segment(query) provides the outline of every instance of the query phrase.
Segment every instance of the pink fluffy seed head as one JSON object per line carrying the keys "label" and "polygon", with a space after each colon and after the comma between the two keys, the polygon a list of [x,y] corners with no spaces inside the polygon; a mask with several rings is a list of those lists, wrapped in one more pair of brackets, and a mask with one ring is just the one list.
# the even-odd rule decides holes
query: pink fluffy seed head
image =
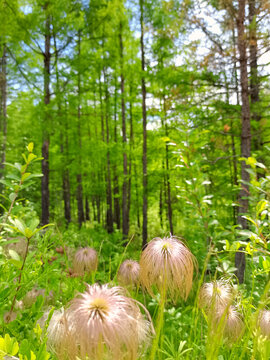
{"label": "pink fluffy seed head", "polygon": [[125,260],[121,265],[119,268],[117,276],[119,284],[123,286],[136,286],[139,284],[139,280],[140,266],[138,262],[133,260]]}
{"label": "pink fluffy seed head", "polygon": [[217,311],[213,321],[214,321],[214,325],[213,330],[219,326],[217,325],[221,323],[221,328],[223,331],[223,335],[225,339],[226,337],[229,341],[234,342],[238,340],[243,334],[244,330],[244,325],[241,314],[239,313],[235,307],[236,306],[229,306],[228,308],[222,311],[222,310]]}
{"label": "pink fluffy seed head", "polygon": [[143,250],[140,261],[140,281],[144,288],[153,296],[152,287],[156,286],[160,292],[162,291],[165,286],[172,299],[177,299],[179,296],[186,300],[191,289],[192,285],[194,266],[194,257],[190,251],[181,241],[174,237],[168,238],[156,238],[149,242],[146,248]]}
{"label": "pink fluffy seed head", "polygon": [[97,270],[98,262],[98,258],[97,253],[94,249],[89,247],[85,247],[78,250],[75,254],[73,264],[74,269],[74,273],[81,275],[84,275],[85,273],[89,273],[93,272]]}
{"label": "pink fluffy seed head", "polygon": [[229,282],[225,280],[219,280],[203,284],[200,290],[199,299],[199,307],[202,308],[208,312],[212,310],[214,311],[219,309],[223,310],[232,303],[234,293],[233,288]]}
{"label": "pink fluffy seed head", "polygon": [[268,338],[270,338],[270,310],[261,310],[258,317],[258,321],[259,329],[262,335]]}
{"label": "pink fluffy seed head", "polygon": [[75,299],[71,301],[70,306],[67,310],[67,318],[69,323],[72,322],[72,327],[71,331],[78,345],[77,354],[78,357],[84,359],[88,356],[89,359],[96,360],[105,358],[118,360],[122,359],[129,360],[133,360],[137,359],[140,347],[148,338],[149,324],[144,318],[134,300],[125,296],[124,291],[121,287],[113,287],[111,288],[106,285],[100,286],[96,284],[92,286],[88,286],[87,291],[78,295]]}

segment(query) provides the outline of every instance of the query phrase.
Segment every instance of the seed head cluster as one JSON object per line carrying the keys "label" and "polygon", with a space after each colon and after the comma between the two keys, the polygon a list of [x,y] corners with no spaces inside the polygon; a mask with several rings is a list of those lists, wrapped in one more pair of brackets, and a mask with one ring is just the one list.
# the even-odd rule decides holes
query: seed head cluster
{"label": "seed head cluster", "polygon": [[75,358],[96,360],[105,359],[119,360],[123,359],[128,360],[133,360],[137,359],[140,349],[149,337],[150,326],[148,322],[141,313],[137,304],[134,300],[125,296],[123,287],[110,287],[107,285],[96,285],[88,286],[87,290],[83,293],[78,294],[76,298],[72,300],[64,314],[60,313],[55,313],[48,328],[48,338],[57,355],[61,359],[77,359]]}
{"label": "seed head cluster", "polygon": [[140,281],[144,288],[152,295],[154,295],[152,289],[155,285],[160,292],[164,290],[169,293],[172,299],[175,299],[179,297],[186,299],[187,298],[192,286],[194,263],[193,255],[190,251],[181,241],[174,237],[168,238],[156,238],[149,242],[147,246],[142,253],[140,261]]}
{"label": "seed head cluster", "polygon": [[222,279],[211,282],[203,284],[200,290],[199,297],[199,306],[205,310],[207,314],[209,323],[215,333],[219,332],[223,334],[223,337],[228,339],[230,341],[236,341],[240,338],[243,333],[244,325],[242,318],[236,307],[232,305],[234,298],[235,293],[234,289],[228,280]]}

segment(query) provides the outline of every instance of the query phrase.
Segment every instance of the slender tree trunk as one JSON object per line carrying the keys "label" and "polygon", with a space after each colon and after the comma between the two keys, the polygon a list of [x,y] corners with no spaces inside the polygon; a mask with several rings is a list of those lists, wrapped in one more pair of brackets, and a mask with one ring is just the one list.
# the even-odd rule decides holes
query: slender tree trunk
{"label": "slender tree trunk", "polygon": [[[251,118],[256,121],[258,124],[255,131],[258,133],[254,137],[254,150],[260,151],[262,147],[261,130],[260,122],[261,116],[258,107],[260,100],[259,91],[260,93],[260,80],[258,74],[258,43],[257,38],[256,7],[256,0],[248,0],[249,10],[249,46],[250,82],[250,91],[251,113]],[[263,177],[263,173],[258,170],[257,175],[258,179],[259,178]],[[263,162],[262,156],[259,156],[258,161]]]}
{"label": "slender tree trunk", "polygon": [[[4,167],[4,163],[6,160],[6,152],[7,130],[7,64],[6,43],[2,44],[2,56],[0,59],[0,94],[1,98],[0,107],[0,129],[2,133],[1,136],[2,145],[1,148],[1,155],[0,174],[0,178],[3,177]],[[0,186],[2,186],[1,183]]]}
{"label": "slender tree trunk", "polygon": [[122,35],[122,23],[120,22],[119,42],[120,44],[120,53],[121,75],[121,105],[122,125],[122,129],[123,151],[123,176],[122,199],[122,225],[123,239],[127,239],[129,230],[129,225],[128,216],[129,218],[128,209],[128,174],[127,151],[127,139],[126,130],[125,95],[125,89],[124,66],[123,44]]}
{"label": "slender tree trunk", "polygon": [[81,153],[82,149],[81,134],[81,72],[80,66],[81,46],[81,34],[79,30],[78,37],[78,58],[79,62],[78,75],[78,97],[77,120],[77,125],[78,147],[78,151],[77,155],[78,163],[78,172],[76,177],[77,181],[77,199],[78,221],[80,228],[85,220],[84,214],[83,195],[82,176],[81,169],[82,165],[81,164]]}
{"label": "slender tree trunk", "polygon": [[132,153],[134,149],[134,141],[133,122],[133,107],[132,92],[133,86],[131,83],[130,88],[130,100],[129,107],[130,127],[130,139],[129,156],[129,160],[128,175],[129,179],[128,184],[128,199],[127,203],[128,219],[128,225],[130,220],[129,213],[130,215],[131,200],[131,196],[132,176]]}
{"label": "slender tree trunk", "polygon": [[[114,213],[113,217],[118,229],[122,228],[121,227],[120,203],[119,200],[120,200],[119,187],[119,181],[117,171],[117,166],[116,161],[113,166],[113,175],[114,173],[113,180],[113,185],[114,205]],[[115,77],[115,88],[114,109],[114,141],[116,145],[118,141],[117,136],[117,77]]]}
{"label": "slender tree trunk", "polygon": [[160,186],[159,206],[159,211],[160,225],[163,230],[163,194],[162,183]]}
{"label": "slender tree trunk", "polygon": [[107,204],[106,219],[107,231],[110,233],[114,232],[113,231],[113,219],[112,200],[112,196],[111,175],[111,168],[110,149],[109,147],[110,143],[110,139],[109,118],[109,94],[107,80],[107,75],[104,67],[105,94],[106,112],[105,117],[106,127],[106,131],[107,153],[107,163],[106,184],[106,194]]}
{"label": "slender tree trunk", "polygon": [[86,221],[90,221],[90,211],[88,197],[86,197],[85,200],[85,219]]}
{"label": "slender tree trunk", "polygon": [[71,221],[70,198],[70,192],[69,173],[67,168],[68,162],[67,156],[68,154],[68,140],[67,117],[67,103],[65,109],[65,114],[63,114],[62,103],[60,92],[60,83],[58,67],[58,56],[59,52],[57,48],[57,44],[55,32],[54,31],[53,37],[54,41],[55,57],[55,63],[56,85],[56,89],[57,107],[58,117],[60,125],[60,140],[59,138],[60,146],[60,150],[62,158],[63,167],[62,168],[62,186],[64,206],[64,215],[67,227]]}
{"label": "slender tree trunk", "polygon": [[141,63],[142,77],[141,81],[142,93],[142,105],[143,127],[143,162],[142,160],[143,166],[143,223],[142,238],[143,236],[142,248],[146,247],[147,241],[147,225],[148,221],[147,214],[148,204],[147,185],[148,181],[147,176],[147,124],[146,101],[146,95],[145,72],[145,60],[144,37],[144,1],[140,0],[140,23],[141,35],[140,39],[141,55]]}
{"label": "slender tree trunk", "polygon": [[[171,194],[170,174],[169,161],[169,151],[167,143],[166,144],[165,154],[166,156],[166,178],[167,198],[167,208],[168,212],[167,213],[170,230],[171,235],[173,235],[173,230],[172,213]],[[167,116],[165,98],[165,96],[163,96],[163,104],[164,120],[165,132],[165,136],[168,137],[168,133]]]}
{"label": "slender tree trunk", "polygon": [[41,203],[42,211],[41,220],[41,224],[44,225],[49,223],[49,171],[49,154],[50,136],[49,132],[51,119],[48,107],[50,103],[50,62],[51,58],[50,47],[51,36],[50,23],[50,16],[47,12],[48,2],[44,5],[44,11],[46,12],[45,29],[45,41],[44,62],[44,92],[45,116],[43,125],[42,136],[42,172],[43,176],[41,182]]}
{"label": "slender tree trunk", "polygon": [[[250,157],[251,140],[250,125],[250,111],[248,85],[248,70],[246,48],[246,38],[244,22],[245,20],[245,0],[238,0],[239,7],[237,20],[238,40],[238,49],[240,60],[240,70],[241,92],[242,107],[241,112],[242,125],[241,134],[241,157],[246,158]],[[245,161],[241,161],[241,189],[239,195],[239,207],[238,224],[244,229],[248,228],[247,220],[242,215],[248,212],[249,200],[248,198],[249,194],[249,187],[247,184],[250,179],[248,170],[249,168]],[[241,252],[237,252],[235,258],[235,264],[237,269],[236,274],[240,283],[243,283],[245,270],[245,254]]]}

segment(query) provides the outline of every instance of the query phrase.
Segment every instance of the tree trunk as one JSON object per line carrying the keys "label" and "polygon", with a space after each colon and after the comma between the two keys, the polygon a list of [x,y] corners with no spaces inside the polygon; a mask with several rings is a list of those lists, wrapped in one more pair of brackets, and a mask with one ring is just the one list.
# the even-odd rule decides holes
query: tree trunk
{"label": "tree trunk", "polygon": [[[166,144],[166,150],[165,148],[166,156],[166,178],[167,198],[167,213],[170,230],[170,234],[173,235],[173,230],[172,213],[171,194],[170,174],[169,161],[169,151],[167,143]],[[165,136],[168,137],[168,128],[166,114],[166,110],[165,95],[163,98],[164,123],[165,129]]]}
{"label": "tree trunk", "polygon": [[[240,61],[240,71],[241,93],[242,106],[241,111],[242,128],[241,131],[241,157],[246,158],[250,157],[251,140],[250,127],[250,111],[248,85],[248,72],[246,48],[246,37],[244,24],[245,18],[245,0],[238,0],[239,5],[237,21],[238,41],[238,49]],[[248,166],[245,161],[241,161],[241,189],[239,195],[239,207],[238,224],[244,229],[248,228],[247,220],[242,215],[248,212],[249,200],[248,198],[249,194],[249,187],[247,183],[250,179],[248,171]],[[236,274],[239,280],[239,283],[243,283],[245,270],[245,254],[241,252],[237,252],[235,258],[235,265],[237,269]]]}
{"label": "tree trunk", "polygon": [[142,235],[143,239],[142,244],[143,249],[147,244],[147,225],[148,221],[147,214],[148,205],[147,184],[147,142],[147,125],[146,102],[146,95],[145,72],[145,61],[144,38],[144,1],[140,0],[140,23],[141,35],[140,39],[141,55],[141,63],[142,77],[141,81],[142,93],[142,105],[143,127],[143,162],[142,160],[143,166],[143,226]]}
{"label": "tree trunk", "polygon": [[90,211],[88,197],[86,197],[85,200],[85,219],[86,221],[90,221]]}
{"label": "tree trunk", "polygon": [[1,98],[0,107],[0,129],[2,133],[1,136],[2,145],[1,148],[1,155],[0,174],[0,178],[4,177],[3,176],[4,168],[5,167],[4,163],[6,160],[6,152],[7,130],[7,73],[6,66],[7,68],[7,64],[6,43],[2,44],[2,56],[0,59],[0,94]]}
{"label": "tree trunk", "polygon": [[43,125],[42,136],[42,172],[43,176],[41,182],[41,205],[42,209],[41,222],[42,225],[45,225],[49,223],[49,161],[49,154],[50,136],[49,132],[50,126],[50,116],[48,106],[50,103],[50,62],[51,58],[50,47],[51,36],[50,25],[50,16],[47,12],[48,2],[44,5],[44,11],[46,12],[45,29],[45,41],[44,62],[44,92],[45,116]]}
{"label": "tree trunk", "polygon": [[106,112],[105,117],[106,127],[106,131],[107,153],[107,163],[106,184],[106,197],[107,203],[106,220],[106,224],[108,233],[112,233],[113,231],[113,221],[112,200],[111,178],[111,169],[110,150],[109,146],[110,144],[110,140],[109,119],[109,94],[107,80],[107,75],[104,67],[105,94]]}
{"label": "tree trunk", "polygon": [[[117,166],[116,161],[113,166],[113,172],[114,176],[113,177],[113,185],[114,205],[114,213],[113,217],[115,224],[116,222],[117,229],[121,229],[120,201],[119,203],[120,198],[119,189],[119,181],[117,171]],[[115,89],[114,110],[114,141],[116,145],[118,141],[117,136],[117,77],[115,77]]]}
{"label": "tree trunk", "polygon": [[[256,0],[248,0],[249,10],[249,46],[250,82],[250,91],[251,113],[251,119],[255,120],[258,123],[260,123],[261,117],[261,115],[258,109],[258,105],[260,101],[259,93],[260,89],[260,80],[258,74],[258,55],[257,34],[256,11]],[[258,133],[254,137],[254,150],[260,151],[262,147],[261,130],[260,124],[259,124],[255,131]],[[263,176],[263,173],[259,170],[257,173],[257,177],[259,178]],[[262,158],[259,155],[258,161],[263,162]]]}
{"label": "tree trunk", "polygon": [[128,176],[127,151],[126,146],[127,148],[126,124],[125,103],[125,89],[124,66],[123,50],[122,29],[122,23],[120,22],[119,42],[120,44],[120,53],[121,75],[121,105],[122,125],[122,129],[123,151],[123,175],[122,198],[122,225],[123,239],[127,239],[129,230],[129,225],[128,216],[129,218],[128,209]]}
{"label": "tree trunk", "polygon": [[81,134],[81,78],[80,73],[81,71],[80,66],[81,44],[81,34],[79,30],[78,37],[78,58],[79,62],[78,75],[78,97],[77,120],[77,125],[78,147],[77,157],[78,161],[78,172],[76,177],[77,181],[77,199],[78,221],[80,228],[85,220],[84,214],[83,195],[82,177],[81,170],[81,153],[82,149]]}
{"label": "tree trunk", "polygon": [[132,176],[132,153],[134,149],[134,141],[133,122],[133,108],[132,91],[133,87],[131,83],[130,86],[130,101],[129,106],[130,126],[130,138],[129,155],[129,159],[128,178],[129,176],[128,185],[128,198],[127,202],[128,220],[128,228],[130,219],[129,218],[131,203],[131,196]]}

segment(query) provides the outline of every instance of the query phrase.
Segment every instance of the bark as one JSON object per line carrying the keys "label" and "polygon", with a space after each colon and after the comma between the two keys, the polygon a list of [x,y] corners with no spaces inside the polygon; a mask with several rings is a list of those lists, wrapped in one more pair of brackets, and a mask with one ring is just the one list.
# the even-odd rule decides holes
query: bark
{"label": "bark", "polygon": [[[166,179],[167,199],[167,213],[170,230],[171,235],[173,235],[173,230],[172,213],[171,194],[170,174],[169,161],[169,151],[167,143],[166,142],[166,147],[165,151],[166,157]],[[166,116],[166,110],[165,97],[163,97],[163,108],[164,114],[165,132],[165,136],[168,137],[168,128]]]}
{"label": "bark", "polygon": [[[120,205],[119,201],[120,197],[119,190],[119,181],[117,171],[117,165],[116,162],[113,166],[113,174],[114,172],[113,181],[113,185],[114,205],[114,214],[113,216],[115,224],[116,222],[117,229],[121,229],[120,209]],[[114,116],[114,141],[116,145],[118,141],[117,136],[117,85],[117,78],[115,78],[115,87]]]}
{"label": "bark", "polygon": [[[250,157],[251,142],[250,123],[250,107],[249,102],[248,79],[248,69],[247,62],[245,30],[244,24],[245,18],[245,0],[238,0],[238,4],[239,4],[237,21],[238,41],[238,48],[240,63],[241,99],[242,103],[241,114],[242,130],[241,128],[241,157],[247,158]],[[247,213],[249,204],[249,187],[247,183],[250,179],[248,171],[248,166],[245,161],[241,161],[241,189],[239,195],[239,207],[238,224],[244,229],[248,228],[247,220],[242,217],[243,214]],[[235,265],[237,269],[236,274],[239,280],[239,283],[243,283],[245,270],[245,254],[241,252],[237,252],[235,258]]]}
{"label": "bark", "polygon": [[142,105],[143,127],[143,162],[142,160],[143,168],[143,223],[142,238],[143,236],[142,249],[147,245],[147,225],[148,221],[147,214],[148,205],[147,186],[148,179],[147,178],[147,124],[146,101],[146,95],[145,72],[145,60],[144,37],[144,1],[140,0],[140,23],[141,35],[140,39],[141,55],[141,66],[142,76],[141,80],[142,96]]}
{"label": "bark", "polygon": [[85,200],[85,219],[86,221],[90,221],[90,211],[88,197],[86,197]]}
{"label": "bark", "polygon": [[162,184],[160,187],[159,207],[159,211],[160,225],[163,230],[163,193]]}
{"label": "bark", "polygon": [[[71,199],[70,192],[70,182],[69,169],[65,166],[65,171],[64,169],[63,176],[63,191],[64,209],[65,219],[67,223],[67,226],[71,221],[71,204],[70,197]],[[65,165],[67,165],[69,164],[69,147],[68,126],[67,111],[67,107],[66,105],[65,120],[65,130],[64,134],[65,144],[65,148],[64,146],[66,156],[65,161],[66,161]]]}
{"label": "bark", "polygon": [[42,209],[41,222],[42,225],[45,225],[49,223],[49,195],[49,155],[50,137],[49,130],[51,121],[48,106],[50,103],[50,62],[51,58],[50,47],[51,36],[50,25],[50,16],[47,12],[48,3],[45,3],[44,9],[46,13],[45,28],[45,50],[43,55],[44,61],[44,93],[45,115],[42,133],[42,172],[43,176],[41,182],[41,205]]}
{"label": "bark", "polygon": [[[130,88],[130,98],[129,109],[130,129],[130,138],[129,157],[128,176],[128,198],[127,202],[128,214],[130,214],[131,200],[131,196],[132,176],[132,155],[134,148],[134,141],[133,122],[133,107],[132,92],[133,86],[131,83]],[[128,215],[128,217],[128,228],[129,226],[129,222],[130,220]]]}
{"label": "bark", "polygon": [[[256,15],[256,0],[248,0],[249,10],[249,46],[250,80],[250,91],[251,113],[251,119],[255,120],[256,122],[260,123],[261,119],[261,115],[258,109],[258,105],[260,101],[260,95],[259,97],[260,87],[260,80],[258,74],[258,49]],[[260,124],[257,128],[257,133],[254,137],[254,150],[260,151],[262,147],[261,129]],[[259,178],[263,177],[263,173],[258,170],[257,175],[258,179]],[[260,156],[258,159],[259,162],[264,162]]]}
{"label": "bark", "polygon": [[[82,181],[81,166],[82,168],[81,161],[81,153],[82,149],[81,134],[81,76],[80,74],[81,70],[79,66],[78,71],[78,97],[77,120],[77,125],[78,147],[77,157],[78,163],[78,172],[76,177],[77,181],[77,201],[78,221],[80,228],[85,220],[84,212],[83,197],[83,190]],[[80,65],[81,47],[81,34],[79,30],[78,37],[78,57],[79,63]]]}
{"label": "bark", "polygon": [[123,175],[122,198],[122,225],[123,239],[126,239],[128,237],[129,227],[129,223],[128,216],[129,218],[128,207],[128,172],[127,153],[126,149],[127,145],[126,124],[125,96],[125,87],[124,68],[123,70],[124,64],[123,46],[122,33],[122,23],[120,22],[119,42],[120,44],[120,53],[121,75],[121,105],[122,127],[123,153]]}
{"label": "bark", "polygon": [[107,232],[111,233],[113,232],[113,221],[112,200],[112,196],[111,175],[111,169],[110,150],[109,146],[110,144],[110,140],[109,119],[109,94],[107,80],[107,75],[104,67],[105,92],[106,114],[105,113],[106,131],[107,155],[107,163],[106,184],[106,200],[107,202],[106,221]]}
{"label": "bark", "polygon": [[[4,163],[6,160],[6,152],[7,130],[7,64],[6,43],[2,44],[2,56],[0,59],[0,95],[1,99],[0,104],[0,129],[2,133],[1,140],[2,140],[1,153],[0,176],[0,178],[3,177],[4,167]],[[0,186],[2,187],[1,183]]]}
{"label": "bark", "polygon": [[60,140],[59,138],[60,146],[60,150],[62,158],[63,165],[62,170],[62,186],[64,206],[64,215],[67,227],[71,220],[70,195],[69,172],[67,168],[68,162],[67,156],[68,152],[68,137],[67,120],[66,116],[67,112],[67,105],[65,108],[65,114],[63,114],[63,109],[61,100],[60,89],[60,83],[58,67],[58,56],[59,52],[57,48],[57,43],[55,33],[54,32],[54,36],[55,60],[56,87],[57,107],[58,117],[60,125]]}

